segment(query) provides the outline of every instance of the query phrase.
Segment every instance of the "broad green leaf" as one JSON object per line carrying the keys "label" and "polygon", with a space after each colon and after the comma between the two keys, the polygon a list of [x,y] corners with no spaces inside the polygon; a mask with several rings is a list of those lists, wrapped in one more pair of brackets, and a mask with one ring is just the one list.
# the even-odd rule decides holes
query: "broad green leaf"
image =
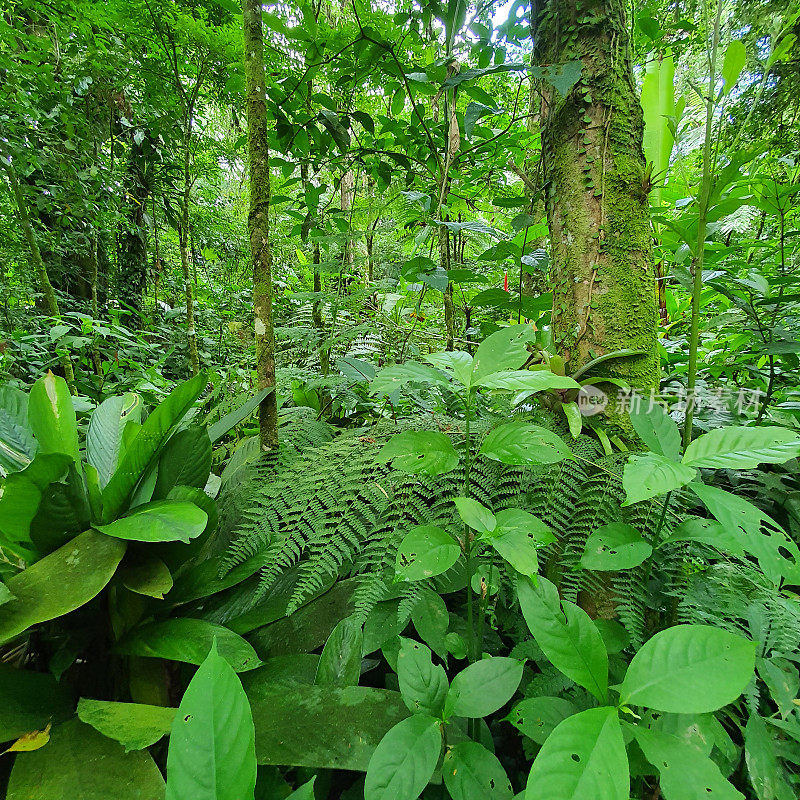
{"label": "broad green leaf", "polygon": [[674,461],[680,461],[681,436],[677,425],[659,404],[654,403],[645,409],[643,403],[630,410],[630,417],[634,430],[647,447],[653,452]]}
{"label": "broad green leaf", "polygon": [[430,383],[436,385],[445,385],[449,382],[446,374],[432,367],[412,361],[408,361],[404,363],[383,368],[371,382],[371,394],[387,395],[409,383]]}
{"label": "broad green leaf", "polygon": [[508,465],[542,465],[556,463],[566,459],[574,459],[573,455],[566,444],[558,435],[543,427],[526,423],[509,423],[501,425],[489,432],[484,439],[479,454]]}
{"label": "broad green leaf", "polygon": [[502,112],[503,110],[472,101],[468,104],[464,114],[464,133],[467,138],[471,138],[476,123],[483,117],[489,115],[494,115]]}
{"label": "broad green leaf", "polygon": [[724,630],[707,625],[679,625],[659,632],[649,639],[633,658],[619,689],[621,704],[645,706],[660,711],[676,713],[702,713],[714,711],[737,699],[753,676],[755,657],[755,643]]}
{"label": "broad green leaf", "polygon": [[82,606],[98,594],[109,582],[126,550],[126,543],[91,530],[81,534],[57,550],[7,580],[6,585],[16,598],[0,606],[0,642],[7,641],[33,625],[59,617]]}
{"label": "broad green leaf", "polygon": [[44,729],[48,722],[59,723],[71,717],[74,712],[74,701],[67,686],[57,682],[51,674],[13,668],[7,664],[0,664],[0,696],[3,700],[0,704],[0,741],[10,741],[31,732]]}
{"label": "broad green leaf", "polygon": [[14,596],[5,584],[0,580],[0,605],[1,605],[13,599]]}
{"label": "broad green leaf", "polygon": [[452,800],[511,800],[514,793],[506,772],[497,757],[478,742],[465,741],[447,749],[442,768],[443,779]]}
{"label": "broad green leaf", "polygon": [[57,453],[37,453],[29,465],[21,471],[15,472],[0,480],[0,543],[17,552],[19,547],[24,548],[19,552],[22,556],[33,552],[30,536],[31,525],[39,510],[44,493],[50,484],[64,477],[72,460],[69,455]]}
{"label": "broad green leaf", "polygon": [[580,564],[586,569],[612,571],[636,567],[652,555],[652,546],[645,541],[635,528],[624,523],[610,523],[600,527],[591,534],[586,542]]}
{"label": "broad green leaf", "polygon": [[266,387],[258,392],[239,407],[230,412],[208,427],[208,435],[213,445],[220,439],[229,431],[252,414],[260,404],[262,400],[274,391],[274,387]]}
{"label": "broad green leaf", "polygon": [[126,450],[116,470],[103,490],[103,499],[104,521],[109,522],[117,517],[127,504],[138,482],[156,462],[161,450],[177,426],[206,387],[207,377],[203,372],[191,379],[175,387],[168,397],[149,415]]}
{"label": "broad green leaf", "polygon": [[745,761],[749,778],[758,800],[780,800],[793,797],[794,793],[786,781],[786,772],[778,757],[776,740],[768,729],[763,718],[751,712],[746,725],[744,737],[745,751]]}
{"label": "broad green leaf", "polygon": [[423,580],[445,572],[456,563],[461,553],[460,545],[443,529],[433,526],[418,526],[410,531],[403,539],[397,551],[395,570],[396,577],[403,580],[412,581]]}
{"label": "broad green leaf", "polygon": [[692,745],[670,734],[655,731],[636,726],[634,730],[636,740],[648,761],[658,769],[661,790],[666,800],[733,800],[744,800],[744,796],[733,787],[721,774],[719,768],[709,757]]}
{"label": "broad green leaf", "polygon": [[800,695],[800,676],[794,664],[787,659],[775,656],[768,658],[757,658],[756,664],[759,677],[764,681],[783,719],[789,717],[798,705],[794,702]]}
{"label": "broad green leaf", "polygon": [[746,62],[746,49],[744,43],[740,40],[732,40],[726,49],[721,72],[724,83],[722,90],[722,96],[729,94],[738,81]]}
{"label": "broad green leaf", "polygon": [[365,772],[374,751],[385,734],[409,713],[398,692],[359,686],[342,687],[295,685],[285,683],[271,684],[259,680],[259,670],[242,674],[242,680],[251,703],[256,730],[256,755],[258,763],[286,766],[303,766],[319,769],[344,769]]}
{"label": "broad green leaf", "polygon": [[249,702],[238,677],[226,659],[221,656],[214,645],[187,687],[172,725],[167,762],[167,784],[165,800],[248,800],[253,798],[256,779],[255,733]]}
{"label": "broad green leaf", "polygon": [[187,501],[193,503],[205,512],[207,516],[207,521],[204,529],[200,535],[193,538],[188,543],[180,541],[161,543],[155,549],[159,557],[174,571],[199,554],[209,537],[216,531],[219,518],[216,502],[204,491],[196,487],[184,486],[179,485],[171,489],[167,497],[167,501]]}
{"label": "broad green leaf", "polygon": [[315,776],[289,795],[285,800],[315,800],[315,795],[314,786],[317,776]]}
{"label": "broad green leaf", "polygon": [[570,433],[573,439],[577,439],[581,433],[583,425],[583,416],[580,407],[576,401],[570,402],[562,402],[561,409],[567,420]]}
{"label": "broad green leaf", "polygon": [[523,575],[531,577],[536,575],[538,571],[538,565],[537,544],[536,540],[523,531],[514,529],[506,531],[500,530],[486,539],[499,555],[515,570]]}
{"label": "broad green leaf", "polygon": [[44,488],[41,501],[30,526],[29,536],[35,548],[43,555],[53,551],[75,536],[90,527],[91,515],[84,478],[79,471],[81,465],[70,461],[66,474],[63,479]]}
{"label": "broad green leaf", "polygon": [[589,800],[628,800],[630,788],[628,760],[616,708],[601,707],[587,710],[569,717],[559,724],[547,739],[535,759],[528,780],[524,800]]}
{"label": "broad green leaf", "polygon": [[163,599],[164,595],[169,592],[173,585],[173,579],[168,567],[158,557],[146,555],[140,557],[130,563],[125,563],[118,573],[123,586],[134,593],[158,599]]}
{"label": "broad green leaf", "polygon": [[488,657],[469,665],[453,678],[446,701],[446,714],[471,718],[484,717],[496,711],[508,702],[516,691],[522,678],[524,663],[515,659],[502,657]]}
{"label": "broad green leaf", "polygon": [[446,638],[449,626],[449,613],[443,598],[435,591],[424,587],[420,592],[412,608],[411,617],[412,622],[421,639],[442,659],[446,660],[448,650]]}
{"label": "broad green leaf", "polygon": [[509,533],[522,533],[533,538],[539,547],[556,542],[556,538],[550,529],[544,522],[534,515],[520,509],[511,508],[499,511],[496,515],[497,531],[504,534]]}
{"label": "broad green leaf", "polygon": [[477,386],[490,374],[502,371],[517,370],[525,363],[529,355],[526,344],[535,340],[535,332],[529,324],[508,326],[490,335],[478,346],[474,358],[471,380],[471,385]]}
{"label": "broad green leaf", "polygon": [[581,385],[570,377],[557,375],[551,372],[543,370],[528,371],[524,370],[508,370],[489,374],[480,380],[476,385],[491,389],[502,389],[519,393],[516,399],[519,401],[531,394],[552,389],[564,390],[569,389],[580,389]]}
{"label": "broad green leaf", "polygon": [[21,390],[7,384],[0,387],[0,467],[8,474],[25,468],[32,460],[36,452],[38,445],[28,424],[28,395]]}
{"label": "broad green leaf", "polygon": [[469,389],[473,367],[473,358],[467,353],[463,351],[442,351],[425,356],[425,360],[440,370],[450,370],[457,381]]}
{"label": "broad green leaf", "polygon": [[548,580],[540,576],[535,584],[530,578],[520,577],[517,582],[517,592],[524,618],[537,643],[552,664],[571,679],[588,690],[601,702],[606,701],[608,680],[608,656],[600,633],[586,612],[576,605],[567,601],[561,602],[556,587]]}
{"label": "broad green leaf", "polygon": [[697,542],[714,547],[721,551],[742,557],[745,553],[738,536],[726,526],[715,520],[696,517],[687,518],[677,526],[669,537],[663,541],[660,547],[674,542]]}
{"label": "broad green leaf", "polygon": [[729,426],[714,429],[700,436],[689,444],[681,462],[691,467],[749,469],[757,467],[760,463],[783,463],[800,454],[800,438],[796,432],[788,429],[775,427],[750,427]]}
{"label": "broad green leaf", "polygon": [[144,750],[126,753],[120,744],[104,736],[77,718],[53,727],[48,745],[35,751],[17,754],[8,785],[7,800],[79,800],[164,800],[164,781],[158,768],[149,753]]}
{"label": "broad green leaf", "polygon": [[423,714],[417,714],[400,722],[386,734],[376,749],[370,761],[365,780],[364,793],[365,800],[416,800],[427,785],[435,770],[441,750],[442,740],[439,723],[436,719]]}
{"label": "broad green leaf", "polygon": [[[653,164],[652,172],[656,179],[651,190],[652,205],[658,209],[661,205],[662,185],[666,177],[674,142],[674,137],[670,124],[670,117],[675,117],[675,92],[674,88],[675,62],[672,53],[668,51],[656,57],[654,53],[647,59],[641,94],[641,103],[644,114],[643,148],[646,162]],[[666,451],[660,454],[670,456]],[[655,449],[649,444],[651,450]]]}
{"label": "broad green leaf", "polygon": [[239,635],[222,626],[204,620],[191,618],[172,618],[159,622],[154,622],[133,630],[115,645],[114,651],[120,654],[160,658],[198,665],[205,660],[215,640],[220,655],[228,661],[236,672],[242,672],[258,667],[260,662],[253,647]]}
{"label": "broad green leaf", "polygon": [[105,736],[122,744],[126,752],[133,750],[141,750],[154,744],[170,732],[177,709],[173,708],[135,703],[106,701],[80,698],[77,710],[79,719]]}
{"label": "broad green leaf", "polygon": [[318,685],[337,686],[357,685],[360,679],[363,638],[362,626],[358,623],[354,617],[346,617],[336,625],[327,640],[320,657],[314,683]]}
{"label": "broad green leaf", "polygon": [[191,502],[175,500],[159,500],[136,507],[130,514],[105,525],[95,525],[96,529],[111,537],[128,540],[148,542],[166,542],[179,540],[186,543],[191,539],[200,535],[205,530],[208,519],[207,513]]}
{"label": "broad green leaf", "polygon": [[111,397],[102,402],[92,413],[86,439],[86,459],[97,471],[101,488],[105,487],[119,464],[123,448],[123,432],[130,421],[141,425],[142,411],[142,401],[138,394],[127,393]]}
{"label": "broad green leaf", "polygon": [[158,464],[158,472],[153,497],[157,500],[166,498],[170,490],[179,485],[191,486],[202,489],[206,485],[211,469],[212,443],[204,426],[192,425],[175,433],[166,444],[161,453]]}
{"label": "broad green leaf", "polygon": [[406,638],[401,638],[397,662],[397,672],[401,695],[406,706],[414,713],[421,713],[436,717],[441,717],[449,685],[444,669],[441,665],[433,665],[431,650],[422,644]]}
{"label": "broad green leaf", "polygon": [[434,431],[407,431],[395,435],[383,446],[376,460],[382,463],[392,462],[393,468],[414,474],[438,475],[451,471],[459,465],[459,457],[449,437],[445,434]]}
{"label": "broad green leaf", "polygon": [[697,474],[696,468],[677,463],[665,457],[652,452],[642,456],[634,455],[629,458],[623,472],[623,486],[626,492],[626,499],[622,506],[626,506],[662,495],[679,488],[694,480]]}
{"label": "broad green leaf", "polygon": [[505,719],[538,744],[542,745],[556,726],[568,717],[576,713],[577,709],[570,701],[559,697],[541,697],[526,698],[515,706]]}
{"label": "broad green leaf", "polygon": [[495,530],[497,526],[496,518],[492,512],[475,499],[463,497],[457,497],[454,500],[458,513],[465,524],[474,530],[480,533],[489,533]]}
{"label": "broad green leaf", "polygon": [[46,375],[36,381],[31,388],[28,401],[28,424],[38,443],[38,451],[43,454],[48,453],[63,453],[77,461],[79,457],[78,437],[76,415],[68,385],[64,379],[49,371]]}

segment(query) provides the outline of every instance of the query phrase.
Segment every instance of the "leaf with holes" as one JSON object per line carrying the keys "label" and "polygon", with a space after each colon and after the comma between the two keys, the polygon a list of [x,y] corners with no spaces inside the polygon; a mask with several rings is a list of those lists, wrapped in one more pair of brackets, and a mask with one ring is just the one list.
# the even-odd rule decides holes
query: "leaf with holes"
{"label": "leaf with holes", "polygon": [[523,700],[515,706],[505,719],[539,745],[543,744],[555,727],[568,717],[576,713],[577,709],[570,701],[559,697],[534,697]]}
{"label": "leaf with holes", "polygon": [[478,742],[465,741],[458,743],[447,751],[442,767],[442,773],[445,785],[453,800],[511,800],[514,793],[506,772],[497,757]]}
{"label": "leaf with holes", "polygon": [[433,664],[431,650],[422,644],[406,638],[401,638],[397,662],[397,671],[401,695],[405,704],[412,712],[426,714],[438,718],[442,713],[449,686],[443,666]]}
{"label": "leaf with holes", "polygon": [[391,467],[413,474],[437,475],[452,471],[459,465],[459,457],[449,437],[445,434],[434,431],[408,431],[394,435],[383,447],[375,460],[381,463],[393,462]]}
{"label": "leaf with holes", "polygon": [[633,657],[619,690],[621,704],[645,706],[659,711],[675,713],[702,713],[714,711],[737,699],[753,676],[755,660],[755,643],[725,630],[706,625],[678,625],[660,632],[651,637]]}
{"label": "leaf with holes", "polygon": [[610,523],[600,527],[590,535],[586,542],[580,564],[586,569],[612,571],[636,567],[652,555],[652,548],[632,526],[622,523]]}
{"label": "leaf with holes", "polygon": [[539,800],[544,797],[553,800],[628,800],[630,788],[628,761],[616,707],[601,707],[587,710],[569,717],[559,724],[547,739],[535,759],[529,776],[524,800]]}
{"label": "leaf with holes", "polygon": [[442,529],[434,526],[418,526],[410,531],[403,539],[397,550],[395,572],[397,578],[409,581],[423,580],[445,572],[457,562],[461,552],[460,547],[448,533]]}

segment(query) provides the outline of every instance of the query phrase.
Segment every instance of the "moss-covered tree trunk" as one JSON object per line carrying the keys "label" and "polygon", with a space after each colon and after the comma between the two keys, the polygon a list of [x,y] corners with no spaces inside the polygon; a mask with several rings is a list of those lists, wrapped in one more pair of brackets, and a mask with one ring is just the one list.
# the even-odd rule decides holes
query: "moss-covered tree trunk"
{"label": "moss-covered tree trunk", "polygon": [[658,386],[657,320],[645,160],[642,152],[643,116],[631,68],[629,37],[623,0],[549,0],[539,17],[538,61],[549,64],[581,60],[581,78],[564,99],[551,87],[543,87],[542,140],[547,214],[552,243],[553,327],[556,346],[573,371],[602,354],[627,348],[644,351],[644,355],[608,360],[591,374],[623,379],[642,392]]}
{"label": "moss-covered tree trunk", "polygon": [[[250,205],[248,220],[253,277],[257,373],[259,389],[275,386],[275,349],[272,313],[272,283],[269,223],[270,185],[268,131],[265,78],[263,58],[262,10],[260,0],[243,0],[243,19],[247,105]],[[274,390],[261,402],[259,411],[261,449],[268,450],[278,446],[277,418],[277,398]]]}
{"label": "moss-covered tree trunk", "polygon": [[189,207],[191,191],[191,109],[186,123],[187,127],[184,162],[184,183],[181,202],[181,221],[179,231],[179,245],[186,306],[188,351],[193,375],[197,375],[199,371],[199,358],[194,316],[194,286],[190,270],[189,237]]}

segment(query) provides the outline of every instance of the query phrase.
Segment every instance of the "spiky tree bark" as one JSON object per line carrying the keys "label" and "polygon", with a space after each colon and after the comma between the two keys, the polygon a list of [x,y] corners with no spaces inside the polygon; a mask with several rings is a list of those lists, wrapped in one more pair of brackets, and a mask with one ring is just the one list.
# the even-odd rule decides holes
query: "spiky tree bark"
{"label": "spiky tree bark", "polygon": [[646,391],[658,386],[657,322],[646,165],[642,150],[643,116],[632,73],[629,40],[624,0],[548,0],[539,17],[537,57],[541,63],[560,64],[579,59],[583,67],[579,81],[563,99],[552,87],[544,87],[542,107],[542,140],[547,214],[552,242],[553,328],[556,345],[573,371],[599,355],[622,349],[642,350],[644,355],[607,360],[597,374],[627,380],[633,388]]}
{"label": "spiky tree bark", "polygon": [[[248,220],[253,277],[257,372],[259,389],[275,386],[274,332],[272,316],[272,281],[269,230],[270,179],[265,77],[263,58],[262,12],[260,0],[244,0],[243,19],[247,105],[250,205]],[[277,399],[274,390],[261,402],[259,410],[260,438],[262,449],[266,450],[278,447],[277,416]]]}

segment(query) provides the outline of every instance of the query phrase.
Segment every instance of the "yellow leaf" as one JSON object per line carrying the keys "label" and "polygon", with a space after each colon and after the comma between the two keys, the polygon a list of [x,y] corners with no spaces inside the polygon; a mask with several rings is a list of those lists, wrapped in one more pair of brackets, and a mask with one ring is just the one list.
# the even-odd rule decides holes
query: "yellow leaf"
{"label": "yellow leaf", "polygon": [[49,722],[45,729],[40,731],[34,731],[23,735],[4,752],[29,752],[37,750],[46,745],[50,740],[50,731],[52,726]]}

